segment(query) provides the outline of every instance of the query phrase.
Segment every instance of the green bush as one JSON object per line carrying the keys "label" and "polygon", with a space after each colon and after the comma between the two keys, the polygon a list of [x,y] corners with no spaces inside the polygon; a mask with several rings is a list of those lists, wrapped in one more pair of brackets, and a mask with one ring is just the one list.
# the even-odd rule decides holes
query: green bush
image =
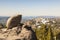
{"label": "green bush", "polygon": [[51,28],[51,27],[52,26],[48,25],[41,24],[41,28],[38,28],[35,30],[36,34],[38,40],[55,40],[53,38],[53,34]]}

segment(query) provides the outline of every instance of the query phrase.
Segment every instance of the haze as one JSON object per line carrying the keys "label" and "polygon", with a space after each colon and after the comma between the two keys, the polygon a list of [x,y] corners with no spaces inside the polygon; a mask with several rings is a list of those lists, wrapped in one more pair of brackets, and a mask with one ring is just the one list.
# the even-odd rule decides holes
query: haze
{"label": "haze", "polygon": [[60,0],[0,0],[0,16],[10,16],[16,14],[22,14],[24,16],[60,16]]}

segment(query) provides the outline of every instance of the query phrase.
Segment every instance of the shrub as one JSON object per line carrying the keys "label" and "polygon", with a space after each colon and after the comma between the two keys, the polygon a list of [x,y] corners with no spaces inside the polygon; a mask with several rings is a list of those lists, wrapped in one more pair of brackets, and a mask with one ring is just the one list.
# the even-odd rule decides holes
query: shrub
{"label": "shrub", "polygon": [[55,40],[53,38],[52,29],[51,31],[51,26],[49,25],[45,25],[43,24],[41,25],[42,27],[38,29],[38,28],[35,30],[36,34],[38,40]]}

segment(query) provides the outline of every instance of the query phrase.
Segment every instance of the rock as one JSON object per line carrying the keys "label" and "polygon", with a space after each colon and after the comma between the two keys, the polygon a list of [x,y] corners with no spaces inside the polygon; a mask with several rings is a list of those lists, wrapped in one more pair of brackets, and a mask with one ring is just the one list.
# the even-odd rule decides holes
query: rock
{"label": "rock", "polygon": [[21,21],[22,17],[22,15],[15,15],[17,16],[13,16],[8,19],[6,25],[8,30],[9,29],[10,29],[17,26]]}
{"label": "rock", "polygon": [[26,25],[27,26],[23,26],[23,27],[20,34],[19,35],[21,40],[37,40],[37,38],[35,33],[30,26]]}
{"label": "rock", "polygon": [[[8,29],[8,30],[2,29],[2,31],[3,33],[0,33],[0,35],[1,37],[0,38],[5,38],[6,40],[37,40],[35,32],[32,29],[30,26],[27,25],[23,25],[21,30],[20,29],[19,27],[15,27],[11,29]],[[20,33],[18,33],[18,35],[17,35],[17,32],[20,32]],[[3,39],[0,39],[3,40]],[[21,32],[20,31],[21,31]]]}
{"label": "rock", "polygon": [[17,40],[22,40],[20,39],[14,39]]}
{"label": "rock", "polygon": [[7,40],[4,38],[0,38],[0,40]]}

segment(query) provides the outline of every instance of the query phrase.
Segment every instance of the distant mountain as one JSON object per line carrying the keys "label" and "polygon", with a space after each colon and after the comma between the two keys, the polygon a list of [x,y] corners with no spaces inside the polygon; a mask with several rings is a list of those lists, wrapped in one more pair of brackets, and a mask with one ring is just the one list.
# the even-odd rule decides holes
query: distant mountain
{"label": "distant mountain", "polygon": [[5,24],[6,24],[6,22],[9,17],[1,16],[0,17],[0,23]]}

